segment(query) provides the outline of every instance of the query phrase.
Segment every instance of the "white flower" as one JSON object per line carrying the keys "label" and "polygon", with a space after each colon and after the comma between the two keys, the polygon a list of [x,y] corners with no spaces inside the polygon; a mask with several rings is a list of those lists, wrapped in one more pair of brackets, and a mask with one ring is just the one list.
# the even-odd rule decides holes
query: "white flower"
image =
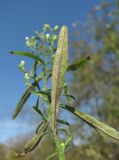
{"label": "white flower", "polygon": [[25,40],[29,40],[29,37],[25,37]]}
{"label": "white flower", "polygon": [[25,63],[25,61],[23,59],[21,62],[21,65],[24,65]]}
{"label": "white flower", "polygon": [[23,68],[25,63],[25,62],[26,61],[22,60],[19,65],[20,68]]}

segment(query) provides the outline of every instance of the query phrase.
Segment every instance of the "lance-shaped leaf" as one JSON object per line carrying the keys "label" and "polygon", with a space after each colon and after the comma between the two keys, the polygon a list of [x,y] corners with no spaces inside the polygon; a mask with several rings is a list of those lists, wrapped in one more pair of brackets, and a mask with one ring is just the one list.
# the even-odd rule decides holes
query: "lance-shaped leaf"
{"label": "lance-shaped leaf", "polygon": [[65,125],[70,126],[70,124],[66,121],[61,119],[57,119],[57,123],[58,122]]}
{"label": "lance-shaped leaf", "polygon": [[[44,114],[42,112],[38,107],[39,107],[39,98],[38,96],[35,106],[33,106],[34,111],[38,113],[42,118],[44,120],[46,120],[46,118]],[[39,127],[38,126],[38,128],[39,128]]]}
{"label": "lance-shaped leaf", "polygon": [[25,145],[25,153],[30,152],[37,147],[37,146],[41,140],[42,138],[46,133],[47,128],[48,126],[48,122],[47,124],[44,120],[43,124],[42,122],[37,132],[33,138]]}
{"label": "lance-shaped leaf", "polygon": [[42,139],[45,134],[46,136],[47,132],[46,131],[48,126],[48,122],[47,124],[45,121],[41,123],[36,134],[35,134],[33,138],[30,139],[30,142],[29,140],[25,146],[25,150],[22,154],[21,152],[20,154],[15,152],[15,156],[18,157],[24,156],[26,153],[30,152],[35,149]]}
{"label": "lance-shaped leaf", "polygon": [[[90,59],[91,61],[91,57],[89,56],[86,57],[81,59],[79,59],[75,61],[71,64],[68,65],[66,70],[67,72],[70,71],[75,71],[79,69],[88,62],[89,62]],[[50,73],[48,79],[51,75],[52,77],[52,73]]]}
{"label": "lance-shaped leaf", "polygon": [[52,74],[52,84],[51,101],[51,127],[54,132],[56,124],[57,119],[59,104],[59,100],[63,86],[64,79],[64,75],[66,71],[68,64],[68,31],[66,26],[63,26],[61,29],[60,34],[59,32],[58,45],[57,50],[54,58]]}
{"label": "lance-shaped leaf", "polygon": [[23,107],[26,101],[27,101],[31,94],[31,91],[33,91],[35,87],[35,85],[33,85],[29,87],[25,92],[18,103],[15,111],[13,115],[13,119],[16,118],[16,117]]}
{"label": "lance-shaped leaf", "polygon": [[67,67],[67,71],[76,71],[77,70],[85,64],[90,60],[92,59],[88,56],[85,58],[84,58],[77,60],[71,64]]}
{"label": "lance-shaped leaf", "polygon": [[67,105],[59,105],[63,108],[66,109],[72,113],[76,116],[80,118],[95,129],[96,129],[96,131],[103,136],[105,136],[107,138],[115,139],[115,140],[119,141],[119,132],[113,128],[103,123],[89,115],[74,108]]}
{"label": "lance-shaped leaf", "polygon": [[24,105],[28,99],[30,97],[31,93],[37,85],[38,82],[43,78],[43,74],[41,73],[37,78],[36,76],[36,81],[32,83],[30,87],[28,87],[24,94],[22,96],[19,102],[18,103],[12,118],[15,119],[13,118],[17,118],[16,117],[22,109]]}
{"label": "lance-shaped leaf", "polygon": [[13,54],[23,56],[34,59],[41,63],[42,64],[44,64],[43,60],[41,59],[36,55],[30,52],[20,52],[12,51],[9,53]]}
{"label": "lance-shaped leaf", "polygon": [[72,103],[72,100],[76,100],[76,98],[72,95],[64,95],[67,99],[68,104],[69,103]]}

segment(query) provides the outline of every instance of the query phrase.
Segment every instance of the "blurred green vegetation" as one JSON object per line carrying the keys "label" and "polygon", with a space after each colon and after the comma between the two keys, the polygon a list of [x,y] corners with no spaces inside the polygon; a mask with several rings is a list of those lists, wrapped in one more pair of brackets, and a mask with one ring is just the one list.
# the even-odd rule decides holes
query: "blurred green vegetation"
{"label": "blurred green vegetation", "polygon": [[[73,45],[74,48],[73,53],[77,57],[82,57],[85,55],[90,55],[92,58],[92,62],[83,67],[79,72],[75,72],[73,78],[72,86],[73,92],[77,99],[75,106],[82,110],[84,110],[89,113],[113,127],[119,130],[119,81],[119,25],[119,0],[111,2],[105,1],[99,6],[95,6],[90,15],[88,21],[83,29],[83,33],[81,33],[80,28],[77,27],[75,34],[77,37]],[[78,137],[81,133],[83,136],[83,140],[87,138],[86,146],[84,145],[80,146],[79,152],[81,153],[80,159],[109,160],[119,160],[119,144],[114,143],[104,139],[97,134],[92,130],[89,131],[83,123],[79,123],[80,130],[76,133]],[[87,134],[88,132],[92,133],[88,136],[82,133],[83,129],[85,129]]]}
{"label": "blurred green vegetation", "polygon": [[[74,26],[75,39],[73,39],[71,44],[73,54],[71,53],[72,58],[83,57],[87,55],[91,55],[92,59],[91,63],[86,65],[80,70],[73,73],[72,85],[71,86],[72,92],[77,98],[74,105],[81,110],[84,110],[90,114],[101,120],[105,122],[119,131],[119,66],[119,4],[119,0],[115,0],[109,3],[109,2],[105,0],[102,4],[94,7],[88,18],[86,25],[85,25],[81,31],[81,27],[76,22]],[[88,126],[84,124],[84,122],[75,119],[75,124],[71,126],[71,130],[77,142],[77,145],[74,143],[69,147],[66,153],[66,159],[70,160],[119,160],[119,144],[106,140],[101,137],[93,130],[88,128]],[[20,158],[20,160],[45,160],[47,156],[54,152],[54,145],[51,137],[46,137],[37,149],[24,157]],[[15,142],[12,140],[10,141],[11,147],[0,144],[0,160],[15,160],[12,150],[21,151],[24,143],[28,138],[27,137],[21,141],[19,138],[17,142]],[[56,156],[53,160],[57,160]]]}

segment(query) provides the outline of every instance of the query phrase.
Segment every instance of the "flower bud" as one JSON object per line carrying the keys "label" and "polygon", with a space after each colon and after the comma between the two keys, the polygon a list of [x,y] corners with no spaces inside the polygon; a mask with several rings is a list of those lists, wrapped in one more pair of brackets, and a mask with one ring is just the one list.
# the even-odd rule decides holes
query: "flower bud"
{"label": "flower bud", "polygon": [[61,147],[64,147],[65,144],[62,142],[61,145]]}
{"label": "flower bud", "polygon": [[19,65],[20,68],[24,67],[25,61],[22,60]]}
{"label": "flower bud", "polygon": [[44,24],[43,29],[45,30],[49,30],[50,29],[50,25],[48,24]]}
{"label": "flower bud", "polygon": [[27,73],[25,73],[24,77],[26,81],[30,79],[29,74]]}
{"label": "flower bud", "polygon": [[52,57],[53,58],[56,56],[53,54]]}
{"label": "flower bud", "polygon": [[52,41],[55,42],[57,39],[57,35],[55,35],[52,37]]}
{"label": "flower bud", "polygon": [[57,31],[59,27],[57,24],[53,29],[53,32]]}
{"label": "flower bud", "polygon": [[50,34],[46,34],[46,40],[49,40],[50,38]]}
{"label": "flower bud", "polygon": [[66,81],[64,84],[65,88],[67,85]]}

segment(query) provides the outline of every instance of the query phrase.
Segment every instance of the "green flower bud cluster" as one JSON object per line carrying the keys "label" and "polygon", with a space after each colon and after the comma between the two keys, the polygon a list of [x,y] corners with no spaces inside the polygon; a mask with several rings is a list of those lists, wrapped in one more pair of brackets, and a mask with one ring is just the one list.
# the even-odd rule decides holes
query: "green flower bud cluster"
{"label": "green flower bud cluster", "polygon": [[58,37],[57,36],[56,32],[57,32],[59,28],[58,25],[54,26],[53,28],[48,24],[44,24],[42,31],[35,31],[35,35],[31,37],[27,37],[25,38],[26,42],[26,46],[32,49],[32,51],[36,53],[36,54],[40,54],[44,56],[50,55],[54,54],[54,47]]}
{"label": "green flower bud cluster", "polygon": [[30,79],[31,81],[31,77],[29,73],[27,71],[24,75],[25,82],[26,86],[31,86]]}
{"label": "green flower bud cluster", "polygon": [[[31,37],[27,37],[25,38],[26,44],[26,46],[30,48],[31,49],[33,54],[36,54],[36,56],[41,58],[41,60],[43,60],[45,64],[53,64],[54,55],[56,50],[56,42],[58,38],[56,32],[57,32],[59,28],[58,25],[56,25],[53,27],[52,27],[48,24],[44,24],[42,30],[43,31],[35,31],[35,35]],[[30,72],[28,72],[24,67],[25,63],[26,62],[22,61],[21,62],[19,65],[20,70],[24,73],[25,84],[28,85],[30,84],[30,81],[34,80],[34,75],[37,76],[34,72],[35,66],[32,68]],[[38,63],[37,62],[36,69],[37,70],[38,70],[38,67],[40,67],[40,64]],[[46,77],[44,77],[44,82],[46,87],[46,82],[45,82]],[[49,69],[43,69],[46,71]],[[32,75],[32,71],[33,71],[33,74]],[[47,77],[47,74],[46,75]]]}
{"label": "green flower bud cluster", "polygon": [[31,38],[27,37],[25,38],[26,42],[26,45],[27,47],[36,48],[37,43],[37,39],[33,36]]}
{"label": "green flower bud cluster", "polygon": [[47,33],[45,36],[47,41],[49,41],[51,39],[50,34]]}
{"label": "green flower bud cluster", "polygon": [[24,73],[25,84],[28,86],[32,85],[30,84],[30,80],[32,77],[27,71],[24,66],[25,65],[25,61],[22,60],[19,65],[19,69]]}

